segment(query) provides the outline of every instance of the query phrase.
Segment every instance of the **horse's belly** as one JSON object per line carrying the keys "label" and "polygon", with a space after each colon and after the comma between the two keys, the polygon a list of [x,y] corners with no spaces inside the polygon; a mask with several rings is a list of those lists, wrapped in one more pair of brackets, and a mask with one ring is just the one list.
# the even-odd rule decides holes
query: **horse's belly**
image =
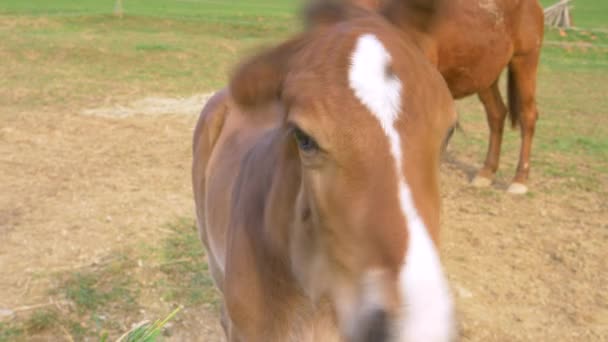
{"label": "horse's belly", "polygon": [[444,71],[443,74],[449,89],[455,99],[458,99],[477,93],[482,90],[488,89],[498,78],[503,68],[502,67],[482,69],[468,66],[463,66]]}
{"label": "horse's belly", "polygon": [[447,84],[454,98],[461,98],[473,94],[490,87],[498,78],[503,70],[508,64],[513,52],[513,48],[510,40],[496,42],[491,46],[488,44],[473,46],[463,46],[455,48],[450,51],[440,51],[438,58],[439,69]]}
{"label": "horse's belly", "polygon": [[476,1],[461,0],[450,2],[446,2],[448,9],[433,36],[437,50],[437,58],[439,70],[446,81],[453,96],[459,98],[476,93],[490,87],[498,78],[502,70],[506,67],[513,55],[513,39],[510,32],[509,25],[510,19],[509,10],[505,10],[505,2],[493,0],[484,0]]}

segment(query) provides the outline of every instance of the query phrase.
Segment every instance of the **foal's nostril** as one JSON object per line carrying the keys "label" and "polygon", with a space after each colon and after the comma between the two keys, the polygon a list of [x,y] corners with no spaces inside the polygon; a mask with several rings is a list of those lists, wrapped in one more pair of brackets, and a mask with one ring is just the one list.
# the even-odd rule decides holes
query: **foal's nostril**
{"label": "foal's nostril", "polygon": [[382,310],[377,310],[371,313],[366,323],[367,325],[364,330],[364,334],[360,341],[369,342],[385,342],[389,340],[389,334],[388,330],[389,326],[389,321],[388,316],[386,311]]}

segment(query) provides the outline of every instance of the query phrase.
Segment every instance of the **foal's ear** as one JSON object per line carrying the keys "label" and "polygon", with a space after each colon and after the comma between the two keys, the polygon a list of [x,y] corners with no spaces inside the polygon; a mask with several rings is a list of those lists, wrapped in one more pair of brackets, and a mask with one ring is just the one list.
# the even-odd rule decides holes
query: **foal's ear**
{"label": "foal's ear", "polygon": [[292,56],[300,50],[304,44],[305,40],[304,36],[299,36],[272,48],[264,51],[250,58],[237,67],[230,80],[229,88],[234,101],[239,105],[245,108],[250,108],[270,103],[270,102],[279,98],[284,80],[286,76]]}
{"label": "foal's ear", "polygon": [[386,0],[381,10],[382,15],[395,25],[404,28],[412,28],[417,31],[422,32],[427,32],[431,30],[435,23],[435,19],[443,2],[452,0]]}

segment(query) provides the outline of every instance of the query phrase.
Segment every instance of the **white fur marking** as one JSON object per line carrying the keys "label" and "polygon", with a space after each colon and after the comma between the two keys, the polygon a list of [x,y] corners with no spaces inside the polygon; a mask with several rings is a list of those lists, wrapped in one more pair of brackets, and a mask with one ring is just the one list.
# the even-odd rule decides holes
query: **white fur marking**
{"label": "white fur marking", "polygon": [[389,141],[391,151],[399,179],[398,194],[402,211],[407,223],[409,236],[409,244],[400,275],[401,290],[406,302],[404,308],[404,320],[399,328],[400,340],[411,342],[449,341],[453,335],[453,305],[447,281],[443,273],[438,254],[423,222],[414,205],[410,189],[403,174],[401,139],[394,125],[400,112],[402,83],[395,75],[387,75],[386,68],[390,65],[391,56],[380,41],[373,34],[366,34],[359,37],[352,58],[352,63],[349,73],[350,86],[356,96],[378,120]]}

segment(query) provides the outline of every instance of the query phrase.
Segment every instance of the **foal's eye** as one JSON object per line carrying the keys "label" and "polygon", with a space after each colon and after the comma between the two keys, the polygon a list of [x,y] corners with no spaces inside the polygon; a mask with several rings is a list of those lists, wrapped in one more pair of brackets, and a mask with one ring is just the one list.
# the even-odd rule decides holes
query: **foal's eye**
{"label": "foal's eye", "polygon": [[293,132],[295,138],[297,143],[300,150],[306,152],[312,152],[318,149],[318,146],[314,139],[308,135],[298,128],[296,127]]}

